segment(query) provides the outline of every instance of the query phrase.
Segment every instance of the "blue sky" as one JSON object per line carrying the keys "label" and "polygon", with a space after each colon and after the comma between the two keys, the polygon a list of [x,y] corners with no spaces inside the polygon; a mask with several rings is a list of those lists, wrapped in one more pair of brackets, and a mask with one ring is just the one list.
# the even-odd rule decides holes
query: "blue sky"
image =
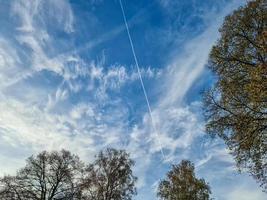
{"label": "blue sky", "polygon": [[[221,140],[211,139],[205,135],[203,117],[201,113],[201,92],[212,84],[213,78],[206,66],[210,49],[219,37],[218,29],[222,24],[224,17],[246,2],[241,0],[176,0],[123,0],[127,19],[150,103],[157,133],[153,129],[142,89],[140,84],[118,0],[9,0],[0,0],[0,85],[0,174],[13,173],[25,164],[25,158],[43,150],[57,150],[64,148],[76,153],[85,161],[91,161],[96,153],[101,149],[108,147],[122,148],[127,150],[136,162],[134,170],[139,179],[137,185],[139,194],[133,199],[140,200],[155,200],[158,180],[163,177],[172,164],[178,163],[183,159],[189,159],[195,163],[197,176],[204,178],[210,183],[213,195],[218,200],[263,200],[265,196],[254,180],[245,173],[239,174],[234,167],[234,162]],[[166,155],[163,160],[160,151],[161,147]]]}

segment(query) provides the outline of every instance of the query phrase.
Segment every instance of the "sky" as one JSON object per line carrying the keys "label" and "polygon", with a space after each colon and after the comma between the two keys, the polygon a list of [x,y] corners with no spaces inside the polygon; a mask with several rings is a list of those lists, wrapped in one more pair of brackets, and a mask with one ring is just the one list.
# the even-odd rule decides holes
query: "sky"
{"label": "sky", "polygon": [[246,172],[240,173],[236,170],[234,161],[222,140],[218,138],[210,138],[205,132],[201,105],[201,92],[214,84],[214,78],[207,68],[209,51],[219,37],[218,29],[222,25],[224,17],[239,7],[245,4],[244,0],[122,0],[145,88],[152,111],[153,124],[150,117],[123,19],[119,0],[0,0],[0,175],[15,173],[18,168],[25,166],[25,158],[44,150],[59,150],[63,148],[79,155],[83,161],[90,162],[99,150],[109,147],[124,149],[131,154],[131,158],[135,161],[134,173],[138,178],[137,187],[138,195],[133,198],[137,200],[155,200],[158,181],[163,178],[172,164],[177,164],[183,159],[188,159],[194,162],[197,176],[203,178],[210,184],[213,197],[217,200],[262,200],[266,198],[256,182]]}

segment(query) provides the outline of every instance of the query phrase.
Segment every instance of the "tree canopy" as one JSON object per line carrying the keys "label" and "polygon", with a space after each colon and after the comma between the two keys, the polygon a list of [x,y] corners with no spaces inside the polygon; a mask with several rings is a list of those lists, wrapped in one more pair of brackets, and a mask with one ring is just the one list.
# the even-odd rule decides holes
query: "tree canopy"
{"label": "tree canopy", "polygon": [[77,156],[73,155],[67,151],[63,150],[59,152],[55,151],[50,153],[45,151],[40,153],[36,156],[32,156],[27,159],[27,163],[25,167],[21,169],[17,172],[16,176],[6,176],[0,179],[0,199],[7,200],[41,200],[64,199],[76,199],[80,198],[81,193],[80,193],[78,180],[81,174],[80,171],[82,164]]}
{"label": "tree canopy", "polygon": [[0,178],[0,199],[4,200],[85,200],[97,199],[98,200],[131,200],[132,196],[136,194],[135,186],[136,178],[132,173],[131,167],[133,166],[133,162],[125,151],[112,149],[108,149],[100,152],[93,164],[86,165],[80,161],[79,157],[65,150],[49,152],[45,151],[40,153],[36,156],[32,156],[27,159],[26,166],[19,170],[15,176],[10,176],[10,175]]}
{"label": "tree canopy", "polygon": [[248,3],[243,7],[241,7],[225,18],[223,25],[220,29],[221,37],[211,51],[209,66],[216,76],[217,81],[210,90],[205,93],[204,104],[205,116],[207,121],[206,128],[207,132],[212,135],[216,135],[222,138],[228,146],[232,153],[237,163],[238,169],[248,169],[255,179],[256,178],[263,188],[267,189],[267,68],[266,64],[267,56],[267,4],[265,0],[256,0]]}
{"label": "tree canopy", "polygon": [[183,160],[179,165],[173,165],[171,170],[167,173],[167,177],[165,179],[161,180],[158,189],[158,196],[163,200],[208,200],[210,199],[210,195],[211,193],[209,185],[206,183],[204,179],[200,179],[196,178],[194,171],[194,164],[187,160]]}
{"label": "tree canopy", "polygon": [[106,200],[131,200],[133,195],[137,194],[136,193],[135,183],[137,179],[133,174],[131,169],[134,163],[126,152],[122,150],[111,149],[107,149],[104,151],[102,151],[98,154],[94,163],[87,166],[86,171],[87,176],[84,180],[84,187],[86,194],[89,199]]}

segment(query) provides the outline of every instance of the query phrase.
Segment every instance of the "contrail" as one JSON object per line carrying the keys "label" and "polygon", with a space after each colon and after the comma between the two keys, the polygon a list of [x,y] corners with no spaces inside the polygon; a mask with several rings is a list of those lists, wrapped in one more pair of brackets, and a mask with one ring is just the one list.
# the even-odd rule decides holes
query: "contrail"
{"label": "contrail", "polygon": [[[129,29],[125,13],[123,5],[121,0],[119,0],[122,13],[123,17],[127,32],[131,47],[131,48],[135,62],[138,73],[142,88],[146,101],[149,113],[151,119],[151,123],[153,128],[155,132],[157,137],[159,138],[159,135],[156,128],[153,118],[151,109],[150,104],[145,87],[143,81],[140,69],[138,62],[138,60],[135,51],[133,43]],[[165,160],[165,155],[162,148],[162,145],[159,139],[158,140],[158,141],[160,148],[161,153],[164,160]]]}

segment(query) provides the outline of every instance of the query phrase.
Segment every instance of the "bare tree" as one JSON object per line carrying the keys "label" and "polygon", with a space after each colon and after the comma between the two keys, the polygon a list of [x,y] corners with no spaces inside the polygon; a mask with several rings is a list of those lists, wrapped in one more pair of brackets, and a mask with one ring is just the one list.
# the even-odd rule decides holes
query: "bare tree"
{"label": "bare tree", "polygon": [[131,167],[135,164],[124,150],[107,149],[98,154],[94,163],[87,166],[76,156],[65,150],[49,152],[44,151],[36,156],[32,156],[27,159],[26,166],[18,171],[15,176],[5,176],[0,179],[0,200],[130,200],[136,192],[134,185],[136,181],[136,177],[132,175]]}
{"label": "bare tree", "polygon": [[136,194],[135,181],[136,183],[137,177],[133,176],[131,167],[135,164],[130,158],[128,154],[124,150],[108,149],[104,150],[106,151],[102,151],[98,154],[94,163],[87,166],[85,173],[86,176],[83,181],[83,194],[86,199],[109,200],[131,200],[132,196]]}
{"label": "bare tree", "polygon": [[81,170],[83,165],[77,156],[72,154],[67,151],[63,150],[59,152],[53,152],[49,153],[45,151],[37,155],[36,157],[32,156],[29,159],[28,157],[26,166],[17,172],[16,176],[6,176],[0,179],[0,199],[5,200],[44,200],[67,199],[69,200],[80,199],[81,195],[79,187],[79,181],[81,178]]}

